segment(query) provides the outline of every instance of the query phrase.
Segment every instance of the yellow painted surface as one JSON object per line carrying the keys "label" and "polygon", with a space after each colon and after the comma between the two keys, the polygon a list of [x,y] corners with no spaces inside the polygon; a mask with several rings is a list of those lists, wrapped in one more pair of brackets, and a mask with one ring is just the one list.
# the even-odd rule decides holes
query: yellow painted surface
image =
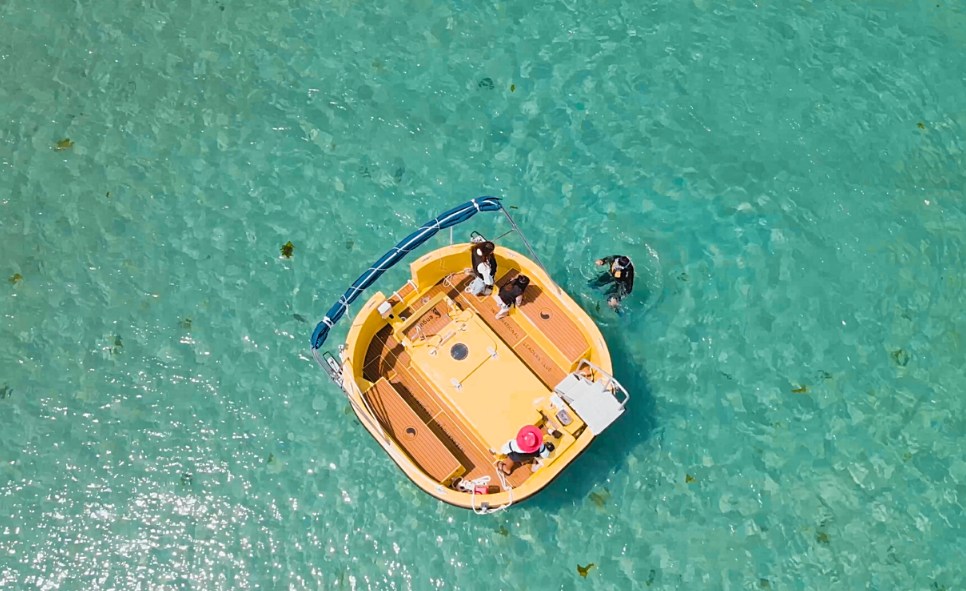
{"label": "yellow painted surface", "polygon": [[584,425],[583,420],[573,411],[568,408],[567,411],[572,422],[568,425],[563,425],[562,421],[556,416],[558,409],[552,405],[548,399],[540,402],[538,406],[539,410],[547,419],[552,427],[572,435],[578,432]]}
{"label": "yellow painted surface", "polygon": [[544,440],[553,443],[555,448],[548,458],[541,460],[541,467],[548,467],[558,459],[565,456],[569,448],[573,445],[576,440],[571,434],[562,430],[560,438],[548,437]]}
{"label": "yellow painted surface", "polygon": [[[362,307],[353,320],[346,339],[346,356],[350,363],[352,370],[350,375],[354,376],[362,390],[369,386],[362,376],[363,363],[367,349],[375,333],[385,324],[376,311],[377,305],[386,299],[382,292],[376,292]],[[358,363],[351,362],[358,359]]]}
{"label": "yellow painted surface", "polygon": [[[471,427],[491,450],[497,450],[517,433],[522,426],[538,424],[541,419],[536,404],[550,393],[515,354],[479,317],[470,312],[451,321],[432,338],[412,344],[408,347],[412,365],[430,381],[446,404]],[[464,344],[467,349],[466,359],[457,360],[450,353],[455,344]]]}

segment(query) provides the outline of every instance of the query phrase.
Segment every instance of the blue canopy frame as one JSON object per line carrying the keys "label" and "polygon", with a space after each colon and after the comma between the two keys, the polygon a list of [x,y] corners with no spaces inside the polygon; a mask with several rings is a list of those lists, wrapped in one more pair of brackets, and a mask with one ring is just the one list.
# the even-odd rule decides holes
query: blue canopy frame
{"label": "blue canopy frame", "polygon": [[405,258],[410,252],[423,244],[442,230],[466,221],[481,211],[505,211],[499,197],[481,196],[449,210],[424,224],[418,229],[402,240],[378,260],[352,284],[326,314],[322,321],[318,323],[311,337],[312,349],[319,349],[324,343],[331,328],[345,313],[349,304],[355,300],[387,270]]}

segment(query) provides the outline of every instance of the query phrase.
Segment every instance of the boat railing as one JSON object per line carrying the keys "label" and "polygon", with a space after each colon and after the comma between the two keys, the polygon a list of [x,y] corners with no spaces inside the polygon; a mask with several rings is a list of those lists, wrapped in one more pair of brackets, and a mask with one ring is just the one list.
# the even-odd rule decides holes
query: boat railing
{"label": "boat railing", "polygon": [[[593,379],[596,373],[604,378],[602,385],[603,388],[611,392],[617,400],[621,409],[623,409],[630,398],[629,393],[617,379],[612,375],[589,360],[585,358],[580,360],[577,368],[574,373],[578,375],[587,375],[583,373],[584,368],[589,368]],[[591,381],[598,381],[596,378]]]}

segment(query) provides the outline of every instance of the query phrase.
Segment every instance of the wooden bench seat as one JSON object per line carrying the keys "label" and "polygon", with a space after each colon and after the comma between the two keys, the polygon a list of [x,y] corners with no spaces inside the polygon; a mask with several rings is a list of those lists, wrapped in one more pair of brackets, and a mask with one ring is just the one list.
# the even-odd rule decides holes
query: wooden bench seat
{"label": "wooden bench seat", "polygon": [[465,472],[465,468],[430,427],[390,383],[384,378],[380,378],[365,394],[373,410],[389,436],[408,454],[419,467],[435,480],[448,485],[452,480]]}
{"label": "wooden bench seat", "polygon": [[[532,283],[525,291],[523,305],[519,306],[519,310],[537,330],[543,334],[572,366],[568,370],[572,369],[589,351],[589,345],[582,331],[547,292],[545,288]],[[511,270],[499,281],[500,285],[512,280],[519,272],[515,270]]]}

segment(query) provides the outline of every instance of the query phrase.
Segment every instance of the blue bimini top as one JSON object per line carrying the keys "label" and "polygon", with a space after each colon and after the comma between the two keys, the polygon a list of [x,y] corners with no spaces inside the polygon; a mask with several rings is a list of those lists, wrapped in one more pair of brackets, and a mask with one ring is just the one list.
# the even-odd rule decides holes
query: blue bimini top
{"label": "blue bimini top", "polygon": [[345,313],[349,304],[355,300],[386,271],[406,257],[410,252],[423,244],[442,230],[466,221],[480,211],[499,211],[503,209],[500,198],[489,196],[483,196],[471,200],[440,215],[424,224],[397,244],[379,259],[353,283],[329,310],[313,332],[311,339],[312,349],[319,349],[327,338],[329,331]]}

